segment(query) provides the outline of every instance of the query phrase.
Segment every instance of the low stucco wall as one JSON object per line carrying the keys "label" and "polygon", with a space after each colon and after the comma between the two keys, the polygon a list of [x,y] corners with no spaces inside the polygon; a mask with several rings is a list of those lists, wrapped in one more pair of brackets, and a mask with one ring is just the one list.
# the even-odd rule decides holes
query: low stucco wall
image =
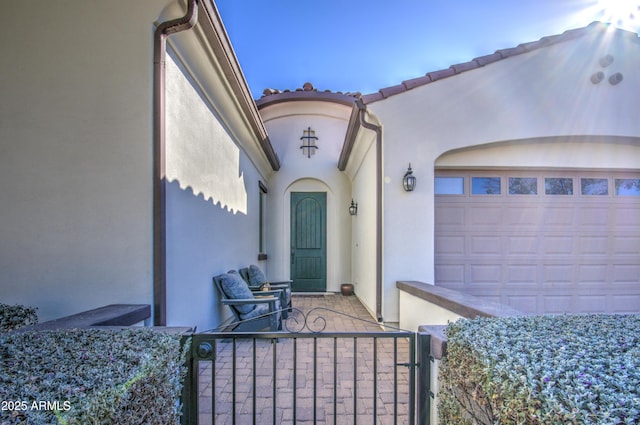
{"label": "low stucco wall", "polygon": [[417,331],[420,326],[445,325],[450,321],[455,321],[461,318],[517,316],[524,314],[508,306],[493,302],[457,291],[417,281],[397,281],[396,286],[399,290],[400,328],[410,330]]}
{"label": "low stucco wall", "polygon": [[395,283],[399,291],[400,328],[419,332],[430,335],[430,374],[429,393],[433,395],[430,398],[429,415],[431,424],[438,424],[438,414],[437,409],[439,384],[438,373],[441,360],[446,350],[446,338],[444,334],[445,324],[462,318],[518,316],[524,314],[510,307],[457,291],[417,281],[399,281]]}
{"label": "low stucco wall", "polygon": [[399,298],[399,302],[401,307],[399,311],[399,327],[407,330],[416,331],[422,325],[445,325],[449,322],[455,321],[463,317],[434,303],[417,296],[404,291],[400,291]]}

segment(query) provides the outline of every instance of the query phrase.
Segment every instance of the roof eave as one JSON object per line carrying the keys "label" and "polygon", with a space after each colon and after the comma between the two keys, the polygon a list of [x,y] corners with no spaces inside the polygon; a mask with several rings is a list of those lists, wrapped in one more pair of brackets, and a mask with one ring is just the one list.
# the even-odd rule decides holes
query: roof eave
{"label": "roof eave", "polygon": [[209,33],[213,50],[218,58],[224,74],[237,101],[239,107],[246,117],[249,125],[268,161],[274,171],[280,170],[280,161],[271,143],[256,104],[251,94],[242,71],[215,4],[211,0],[201,2],[206,12],[200,19],[208,21],[206,26],[214,30]]}
{"label": "roof eave", "polygon": [[345,172],[361,125],[358,117],[360,109],[357,103],[354,102],[353,104],[348,126],[345,135],[345,140],[344,140],[340,156],[338,162],[338,169]]}
{"label": "roof eave", "polygon": [[296,90],[266,95],[256,101],[256,105],[259,110],[272,105],[292,101],[312,101],[331,102],[347,106],[353,105],[357,98],[351,95],[333,92],[312,91]]}

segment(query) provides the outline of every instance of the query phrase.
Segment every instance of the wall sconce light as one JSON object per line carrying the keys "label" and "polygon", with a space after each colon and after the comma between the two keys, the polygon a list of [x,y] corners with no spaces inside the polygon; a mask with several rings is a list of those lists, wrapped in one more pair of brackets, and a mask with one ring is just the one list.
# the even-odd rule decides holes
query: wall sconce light
{"label": "wall sconce light", "polygon": [[309,128],[303,131],[303,136],[299,138],[302,142],[300,148],[305,156],[310,157],[315,154],[315,150],[318,149],[316,142],[319,138],[315,136],[315,131],[308,127]]}
{"label": "wall sconce light", "polygon": [[414,174],[413,173],[410,162],[409,165],[408,169],[405,173],[403,179],[403,186],[405,191],[409,192],[414,190],[415,189],[416,181],[416,177],[412,175]]}
{"label": "wall sconce light", "polygon": [[351,204],[349,208],[349,214],[352,216],[356,216],[357,214],[358,204],[354,202],[354,201],[352,198]]}

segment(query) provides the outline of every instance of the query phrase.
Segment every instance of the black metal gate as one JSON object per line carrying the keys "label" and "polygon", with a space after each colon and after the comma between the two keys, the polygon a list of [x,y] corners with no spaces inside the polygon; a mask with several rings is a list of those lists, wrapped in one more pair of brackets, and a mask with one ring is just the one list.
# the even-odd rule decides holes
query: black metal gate
{"label": "black metal gate", "polygon": [[294,321],[300,325],[300,329],[268,333],[205,332],[191,335],[191,351],[183,395],[183,425],[208,424],[283,424],[308,423],[335,424],[388,423],[414,425],[417,417],[425,416],[424,403],[416,403],[416,378],[419,367],[415,357],[425,350],[416,350],[416,333],[399,330],[372,332],[326,332],[322,329],[311,329],[308,315]]}

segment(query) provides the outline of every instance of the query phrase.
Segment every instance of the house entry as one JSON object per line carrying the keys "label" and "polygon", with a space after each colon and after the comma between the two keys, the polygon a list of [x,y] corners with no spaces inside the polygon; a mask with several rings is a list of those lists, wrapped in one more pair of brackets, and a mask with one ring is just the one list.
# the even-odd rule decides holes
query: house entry
{"label": "house entry", "polygon": [[326,292],[326,192],[291,192],[291,246],[290,259],[292,286],[292,291],[305,292]]}

